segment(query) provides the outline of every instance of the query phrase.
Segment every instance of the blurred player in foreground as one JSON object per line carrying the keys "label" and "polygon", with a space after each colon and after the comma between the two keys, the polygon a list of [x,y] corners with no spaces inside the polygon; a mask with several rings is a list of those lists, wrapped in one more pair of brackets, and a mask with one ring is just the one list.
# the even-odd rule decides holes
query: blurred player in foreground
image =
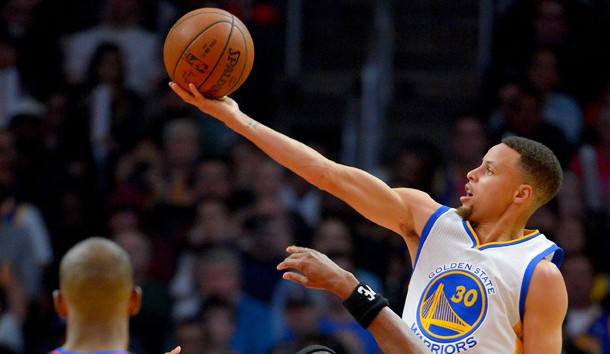
{"label": "blurred player in foreground", "polygon": [[58,314],[66,320],[66,336],[64,344],[51,354],[96,353],[128,354],[129,340],[129,318],[139,312],[141,300],[141,290],[134,285],[132,267],[128,254],[114,242],[100,237],[92,237],[79,242],[68,251],[61,260],[59,272],[59,289],[53,293],[55,307]]}

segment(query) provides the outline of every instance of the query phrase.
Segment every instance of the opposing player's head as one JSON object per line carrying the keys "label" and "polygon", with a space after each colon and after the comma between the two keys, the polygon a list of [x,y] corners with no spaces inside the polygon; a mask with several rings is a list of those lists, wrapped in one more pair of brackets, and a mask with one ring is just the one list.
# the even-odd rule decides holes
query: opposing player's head
{"label": "opposing player's head", "polygon": [[476,222],[486,218],[495,218],[513,205],[517,204],[523,207],[524,212],[530,215],[541,206],[551,200],[557,193],[562,183],[563,175],[561,166],[557,158],[549,148],[542,144],[526,138],[513,136],[505,139],[501,143],[491,148],[484,157],[481,165],[468,173],[467,195],[461,198],[462,206],[457,210],[461,216]]}
{"label": "opposing player's head", "polygon": [[92,237],[79,242],[68,251],[61,260],[59,272],[60,289],[53,294],[56,308],[60,316],[71,318],[70,315],[97,321],[105,321],[117,318],[126,318],[137,313],[140,305],[140,291],[134,285],[132,266],[128,254],[114,242],[100,237]]}

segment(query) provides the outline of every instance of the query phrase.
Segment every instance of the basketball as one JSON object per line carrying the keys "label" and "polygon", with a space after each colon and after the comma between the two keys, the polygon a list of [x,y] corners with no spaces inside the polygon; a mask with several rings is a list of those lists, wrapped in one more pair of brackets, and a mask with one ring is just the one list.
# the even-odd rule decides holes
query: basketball
{"label": "basketball", "polygon": [[252,38],[246,26],[236,17],[227,11],[216,8],[202,8],[188,12],[179,18],[169,31],[164,42],[163,53],[164,65],[172,81],[188,91],[188,84],[193,83],[203,95],[209,98],[217,98],[228,95],[236,90],[244,83],[251,71],[254,59],[254,47]]}

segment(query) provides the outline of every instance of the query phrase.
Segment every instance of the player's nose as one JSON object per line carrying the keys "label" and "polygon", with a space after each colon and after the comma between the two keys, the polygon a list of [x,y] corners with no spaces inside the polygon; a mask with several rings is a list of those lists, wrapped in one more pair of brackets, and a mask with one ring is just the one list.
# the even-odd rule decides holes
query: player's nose
{"label": "player's nose", "polygon": [[466,176],[469,181],[477,181],[475,180],[479,177],[478,176],[477,172],[478,168],[476,168],[469,171]]}

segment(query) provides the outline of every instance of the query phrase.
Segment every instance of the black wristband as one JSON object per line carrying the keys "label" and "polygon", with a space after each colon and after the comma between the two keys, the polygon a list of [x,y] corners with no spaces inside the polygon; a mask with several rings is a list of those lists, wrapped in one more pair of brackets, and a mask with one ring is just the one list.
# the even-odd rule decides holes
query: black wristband
{"label": "black wristband", "polygon": [[387,299],[381,295],[374,292],[371,287],[363,283],[359,283],[357,287],[353,291],[348,298],[343,301],[343,305],[361,326],[366,329],[381,310],[385,307],[389,305],[389,303]]}

